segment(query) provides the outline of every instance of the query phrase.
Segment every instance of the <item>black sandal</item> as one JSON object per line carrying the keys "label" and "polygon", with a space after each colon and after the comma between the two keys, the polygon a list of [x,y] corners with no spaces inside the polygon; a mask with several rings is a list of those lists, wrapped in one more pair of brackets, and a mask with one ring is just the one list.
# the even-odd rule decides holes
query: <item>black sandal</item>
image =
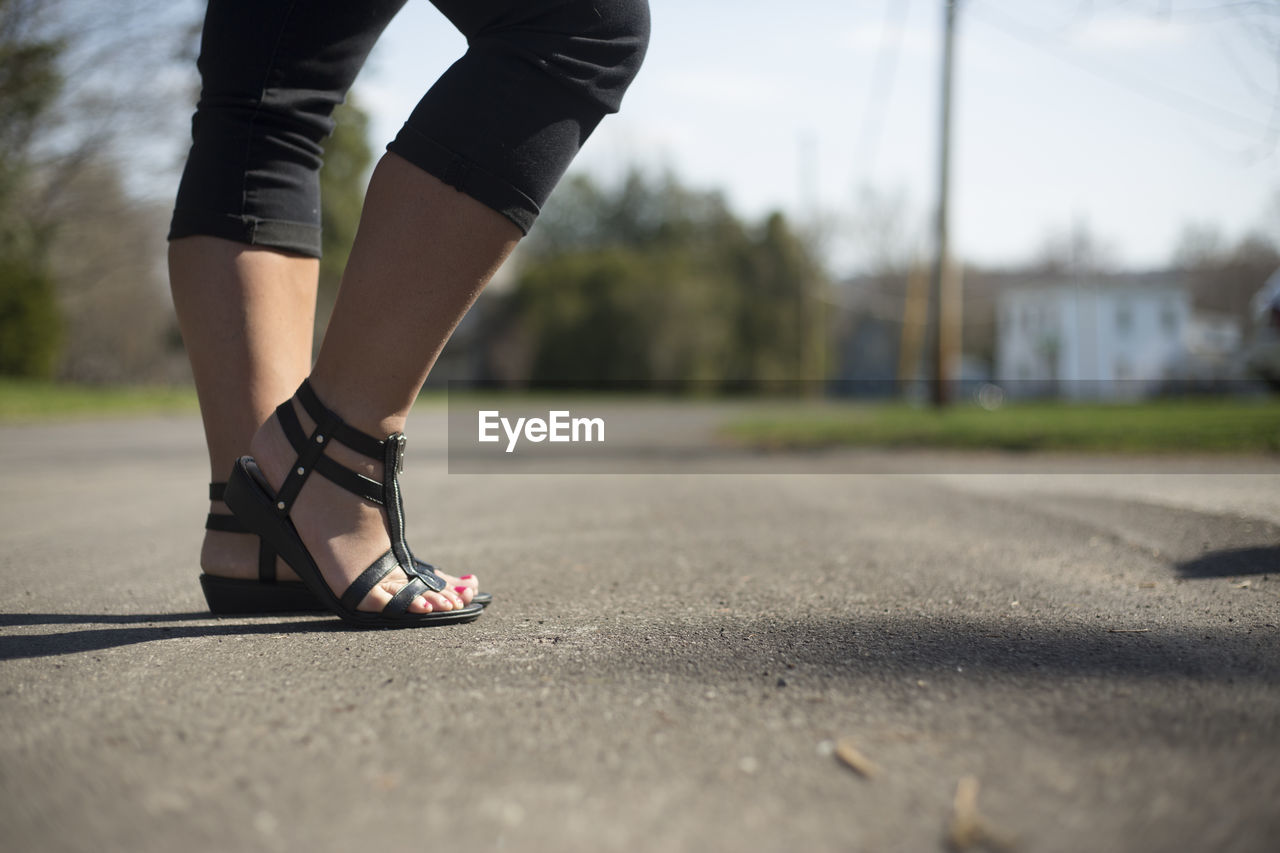
{"label": "black sandal", "polygon": [[[240,457],[233,468],[224,493],[224,500],[248,532],[255,533],[291,567],[318,601],[346,621],[365,627],[409,627],[470,622],[479,616],[485,608],[475,603],[457,610],[415,614],[406,609],[420,593],[443,590],[448,583],[428,565],[415,560],[405,539],[403,504],[397,474],[402,470],[405,436],[398,432],[381,441],[349,426],[319,401],[308,381],[304,381],[295,396],[316,425],[310,436],[305,434],[289,399],[275,410],[283,432],[298,455],[278,492],[273,490],[251,456]],[[353,494],[384,507],[391,529],[392,547],[352,582],[340,597],[330,589],[290,519],[289,512],[308,477],[313,471]],[[358,453],[383,463],[382,482],[365,477],[324,456],[325,447],[334,439]],[[372,589],[398,567],[408,576],[408,582],[394,595],[381,612],[365,612],[356,609]]]}
{"label": "black sandal", "polygon": [[[259,536],[258,580],[230,578],[202,573],[199,580],[211,613],[221,615],[265,614],[324,611],[328,609],[301,581],[279,581],[276,575],[276,551]],[[210,512],[206,518],[205,529],[229,533],[246,534],[250,533],[235,515]],[[209,483],[209,500],[223,502],[226,483]],[[492,594],[488,592],[475,592],[471,603],[484,607],[492,603]],[[419,564],[423,569],[435,572],[437,568],[419,560]]]}

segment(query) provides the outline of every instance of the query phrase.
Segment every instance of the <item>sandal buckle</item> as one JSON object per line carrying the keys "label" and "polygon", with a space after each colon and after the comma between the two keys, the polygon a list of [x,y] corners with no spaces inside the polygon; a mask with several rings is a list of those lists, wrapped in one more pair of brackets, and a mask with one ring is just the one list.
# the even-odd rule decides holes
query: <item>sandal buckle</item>
{"label": "sandal buckle", "polygon": [[404,458],[406,443],[406,438],[402,433],[397,439],[395,472],[398,474],[402,473],[404,469]]}

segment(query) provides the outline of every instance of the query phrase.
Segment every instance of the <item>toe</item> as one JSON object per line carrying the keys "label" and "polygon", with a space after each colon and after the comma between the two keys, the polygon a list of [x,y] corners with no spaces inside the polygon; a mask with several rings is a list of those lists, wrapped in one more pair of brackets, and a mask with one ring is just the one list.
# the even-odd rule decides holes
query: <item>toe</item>
{"label": "toe", "polygon": [[480,589],[479,579],[474,575],[465,575],[460,577],[456,577],[443,572],[437,571],[440,577],[444,578],[448,586],[455,589],[460,586],[469,588],[473,594]]}
{"label": "toe", "polygon": [[454,609],[453,601],[443,593],[436,593],[424,593],[422,598],[429,602],[435,610],[448,612]]}
{"label": "toe", "polygon": [[434,608],[432,604],[426,600],[425,596],[420,595],[414,598],[409,607],[409,612],[423,614],[433,612]]}

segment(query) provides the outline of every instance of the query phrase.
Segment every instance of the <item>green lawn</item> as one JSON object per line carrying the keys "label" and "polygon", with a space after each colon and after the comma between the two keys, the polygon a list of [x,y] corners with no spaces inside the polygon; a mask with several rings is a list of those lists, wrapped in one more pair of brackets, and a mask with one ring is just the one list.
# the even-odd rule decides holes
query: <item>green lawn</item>
{"label": "green lawn", "polygon": [[726,425],[722,435],[738,443],[769,449],[855,446],[1144,453],[1202,452],[1243,453],[1280,453],[1280,400],[1174,400],[1132,404],[1073,404],[1060,403],[1010,404],[991,412],[972,405],[956,406],[941,412],[902,404],[797,406],[794,410],[746,415]]}
{"label": "green lawn", "polygon": [[[854,446],[1143,453],[1205,452],[1240,453],[1280,453],[1280,400],[1193,399],[1126,404],[1073,404],[1059,403],[1010,404],[991,412],[972,405],[959,405],[941,412],[903,404],[872,404],[798,401],[794,404],[775,401],[729,419],[720,433],[734,443],[768,449],[795,449]],[[126,388],[94,387],[0,379],[0,422],[8,423],[80,418],[197,412],[196,397],[193,388]],[[439,391],[425,394],[419,404],[442,405],[446,395]]]}
{"label": "green lawn", "polygon": [[100,387],[6,379],[0,379],[0,422],[16,422],[112,416],[123,416],[193,412],[198,409],[194,388],[125,387]]}

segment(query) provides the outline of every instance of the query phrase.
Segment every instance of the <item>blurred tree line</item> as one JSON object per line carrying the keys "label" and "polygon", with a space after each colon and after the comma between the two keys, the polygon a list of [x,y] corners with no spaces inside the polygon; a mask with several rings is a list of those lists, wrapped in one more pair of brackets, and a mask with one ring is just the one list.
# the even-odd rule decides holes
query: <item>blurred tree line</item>
{"label": "blurred tree line", "polygon": [[777,212],[758,223],[746,223],[732,213],[719,193],[690,190],[670,174],[654,177],[635,170],[614,187],[604,187],[588,177],[571,177],[557,190],[521,251],[513,287],[490,300],[484,337],[490,348],[486,375],[514,384],[569,382],[589,388],[624,382],[668,387],[697,383],[706,390],[777,386],[796,379],[822,379],[826,368],[827,277],[813,247]]}
{"label": "blurred tree line", "polygon": [[[188,375],[166,285],[164,236],[198,86],[195,74],[201,11],[198,4],[143,0],[0,0],[0,374],[92,382],[182,381]],[[779,213],[753,224],[735,217],[719,194],[689,190],[672,177],[633,174],[614,188],[573,178],[559,190],[521,252],[515,287],[489,295],[486,348],[492,356],[490,374],[517,383],[569,380],[596,386],[621,380],[706,382],[722,388],[822,376],[825,370],[826,278],[813,247]],[[324,330],[358,220],[373,154],[367,141],[368,115],[352,100],[336,113],[337,129],[327,143],[322,180],[324,239],[317,331]]]}
{"label": "blurred tree line", "polygon": [[46,376],[52,372],[63,331],[48,259],[49,230],[46,224],[32,219],[25,213],[31,190],[25,180],[31,167],[31,148],[37,129],[58,95],[62,81],[57,65],[60,43],[33,34],[34,3],[30,0],[0,0],[0,374]]}
{"label": "blurred tree line", "polygon": [[196,29],[191,6],[148,0],[119,0],[107,5],[83,0],[0,0],[0,374],[93,382],[174,379],[185,373],[164,281],[163,241],[169,206],[155,176],[172,173],[172,146],[189,119],[187,79],[169,73],[192,62]]}
{"label": "blurred tree line", "polygon": [[[195,64],[203,5],[162,0],[118,0],[102,5],[86,0],[0,0],[0,375],[96,382],[184,381],[189,374],[167,289],[164,240],[176,181],[189,139],[190,117],[198,91]],[[323,327],[358,218],[372,155],[367,142],[367,115],[355,104],[340,107],[339,127],[328,145],[323,179],[325,238],[319,326]]]}
{"label": "blurred tree line", "polygon": [[1172,258],[1173,267],[1188,274],[1193,297],[1198,308],[1235,319],[1247,331],[1250,327],[1252,298],[1271,274],[1280,269],[1280,194],[1275,204],[1276,222],[1271,234],[1260,228],[1233,241],[1226,239],[1216,228],[1206,225],[1192,225],[1185,228]]}
{"label": "blurred tree line", "polygon": [[[557,191],[516,258],[511,286],[489,291],[473,324],[482,365],[474,374],[519,384],[565,381],[600,386],[621,381],[695,383],[725,389],[831,377],[842,371],[842,340],[882,349],[893,362],[921,243],[902,196],[867,194],[840,231],[862,243],[862,275],[835,288],[823,268],[815,238],[777,213],[752,223],[736,216],[719,194],[691,189],[670,175],[635,173],[608,187],[585,177],[570,178]],[[182,380],[188,375],[165,282],[164,236],[195,95],[200,4],[149,0],[0,0],[0,374],[100,382]],[[1246,320],[1249,298],[1280,263],[1280,227],[1231,241],[1202,225],[1186,230],[1170,264],[1186,274],[1197,308]],[[318,330],[323,329],[356,227],[373,154],[367,141],[368,117],[354,100],[340,108],[322,172],[324,237]],[[990,363],[996,339],[995,301],[1001,289],[1028,277],[1103,275],[1117,264],[1107,244],[1080,228],[1050,236],[1040,253],[1017,269],[964,268],[963,336],[967,353]]]}

